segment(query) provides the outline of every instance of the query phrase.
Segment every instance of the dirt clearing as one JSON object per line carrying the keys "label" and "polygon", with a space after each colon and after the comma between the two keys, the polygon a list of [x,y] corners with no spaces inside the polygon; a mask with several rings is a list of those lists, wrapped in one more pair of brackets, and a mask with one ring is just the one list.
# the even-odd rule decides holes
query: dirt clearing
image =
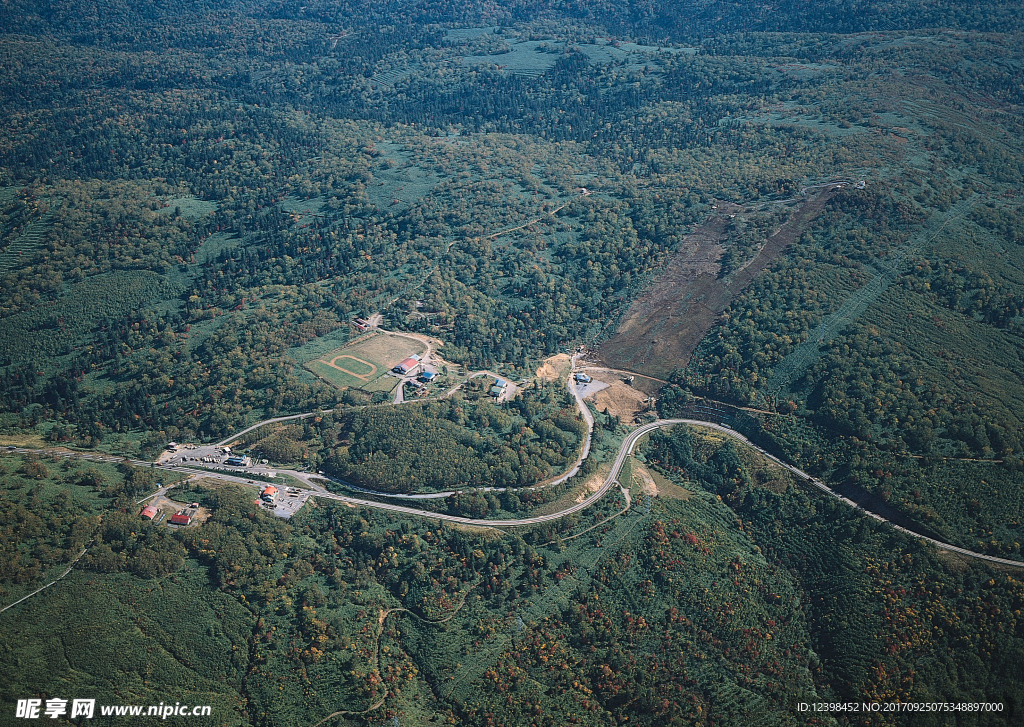
{"label": "dirt clearing", "polygon": [[632,388],[636,389],[650,396],[656,396],[669,381],[632,372],[583,364],[582,370],[594,378],[607,382],[611,382],[617,379],[629,384]]}
{"label": "dirt clearing", "polygon": [[579,503],[583,501],[588,497],[599,490],[604,483],[607,477],[607,473],[602,472],[591,476],[584,484],[582,489],[575,499],[575,503]]}
{"label": "dirt clearing", "polygon": [[633,422],[636,417],[650,408],[647,402],[649,398],[646,394],[621,381],[615,380],[607,387],[597,392],[589,398],[593,401],[598,411],[607,412],[627,423]]}
{"label": "dirt clearing", "polygon": [[536,371],[536,378],[552,382],[562,381],[568,375],[571,365],[571,357],[567,354],[558,354],[545,360]]}
{"label": "dirt clearing", "polygon": [[652,496],[658,496],[659,492],[658,488],[653,478],[648,470],[642,465],[635,463],[633,467],[633,484],[639,487],[641,492],[645,495]]}

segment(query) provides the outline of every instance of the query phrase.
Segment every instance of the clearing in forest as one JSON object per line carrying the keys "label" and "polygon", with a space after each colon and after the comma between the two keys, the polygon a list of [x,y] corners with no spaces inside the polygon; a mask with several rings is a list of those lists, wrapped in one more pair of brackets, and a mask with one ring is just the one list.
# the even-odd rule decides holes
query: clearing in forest
{"label": "clearing in forest", "polygon": [[693,351],[735,297],[789,245],[797,239],[815,217],[819,216],[835,188],[827,188],[805,198],[775,233],[770,236],[756,256],[733,275],[724,279],[719,277],[719,259],[729,219],[728,214],[738,210],[730,204],[695,229],[650,288],[630,306],[614,336],[600,346],[599,353],[602,360],[610,366],[667,378],[673,371],[686,366]]}
{"label": "clearing in forest", "polygon": [[425,344],[412,338],[381,332],[376,332],[358,339],[305,364],[306,368],[322,379],[339,388],[351,387],[372,390],[382,389],[377,380],[385,377],[391,380],[389,373],[394,366],[409,356],[423,354],[426,348]]}
{"label": "clearing in forest", "polygon": [[612,380],[608,386],[598,391],[590,397],[598,411],[605,412],[617,417],[625,423],[630,424],[642,413],[650,409],[649,398],[646,394],[619,380]]}
{"label": "clearing in forest", "polygon": [[571,357],[567,354],[562,353],[550,357],[544,360],[536,372],[537,378],[545,381],[556,382],[563,381],[568,374],[572,364]]}

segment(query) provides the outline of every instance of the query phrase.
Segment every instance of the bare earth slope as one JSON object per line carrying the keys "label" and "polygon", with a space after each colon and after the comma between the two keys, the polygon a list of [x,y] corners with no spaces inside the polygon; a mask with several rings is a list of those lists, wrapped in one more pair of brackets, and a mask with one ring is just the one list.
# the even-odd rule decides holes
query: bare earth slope
{"label": "bare earth slope", "polygon": [[791,215],[767,241],[758,254],[731,278],[718,279],[719,259],[731,209],[721,209],[691,233],[681,248],[648,290],[630,306],[615,334],[599,347],[599,358],[610,366],[666,378],[674,370],[685,366],[695,348],[735,297],[790,244],[798,239],[803,230],[822,211],[834,188],[825,188],[802,201]]}

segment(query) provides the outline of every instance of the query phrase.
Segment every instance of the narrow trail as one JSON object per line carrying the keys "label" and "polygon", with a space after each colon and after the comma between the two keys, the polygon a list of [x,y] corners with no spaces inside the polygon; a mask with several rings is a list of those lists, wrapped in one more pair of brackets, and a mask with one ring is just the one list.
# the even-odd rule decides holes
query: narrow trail
{"label": "narrow trail", "polygon": [[630,509],[632,505],[632,500],[630,490],[619,483],[620,490],[625,500],[625,505],[621,510],[607,517],[579,532],[567,537],[549,541],[543,545],[551,545],[559,542],[564,543],[574,540],[615,519],[627,513]]}
{"label": "narrow trail", "polygon": [[0,614],[17,605],[57,583],[70,573],[82,557],[86,554],[88,547],[86,547],[71,563],[67,569],[62,574],[52,581],[7,606],[0,609]]}
{"label": "narrow trail", "polygon": [[806,341],[798,346],[775,367],[765,387],[766,395],[777,395],[795,381],[817,360],[821,353],[821,345],[834,336],[844,327],[861,316],[867,308],[879,298],[905,271],[904,261],[907,256],[933,242],[949,224],[963,217],[974,208],[978,195],[974,195],[953,206],[938,226],[926,231],[924,239],[912,240],[891,262],[879,267],[869,282],[851,293],[834,312],[824,317],[818,326],[810,332]]}
{"label": "narrow trail", "polygon": [[534,219],[514,227],[509,228],[483,236],[477,239],[492,239],[524,229],[540,222],[549,217],[552,217],[570,204],[572,200],[570,199],[557,207]]}
{"label": "narrow trail", "polygon": [[[638,527],[647,520],[647,514],[642,513],[633,518],[614,518],[616,522],[612,529],[598,538],[594,545],[578,549],[571,560],[572,566],[560,581],[521,603],[515,614],[520,631],[524,629],[526,621],[539,622],[556,608],[558,603],[567,604],[572,592],[578,592],[592,582],[591,577],[605,557],[618,551],[621,546],[628,543]],[[496,633],[492,642],[482,644],[478,650],[467,656],[465,663],[456,666],[456,672],[451,676],[444,698],[451,699],[458,692],[457,700],[464,698],[465,694],[462,690],[472,685],[514,637],[510,631],[504,630]]]}
{"label": "narrow trail", "polygon": [[462,594],[461,602],[455,610],[443,618],[437,619],[429,619],[403,607],[382,608],[378,618],[378,627],[375,642],[373,660],[376,666],[376,670],[384,688],[384,692],[377,701],[371,703],[369,707],[363,710],[338,710],[311,726],[317,727],[332,719],[346,715],[355,716],[365,715],[377,710],[382,706],[390,694],[390,690],[382,675],[382,667],[380,653],[380,642],[384,632],[384,623],[389,616],[395,613],[407,613],[423,623],[432,624],[442,624],[448,622],[458,614],[466,604],[466,600],[469,594],[478,584],[474,584]]}
{"label": "narrow trail", "polygon": [[[575,198],[571,198],[558,206],[535,218],[514,227],[504,229],[491,233],[452,240],[446,245],[444,256],[447,256],[455,245],[466,240],[491,240],[526,228],[539,223],[548,218],[552,218],[563,209],[571,204]],[[417,290],[423,286],[434,272],[440,267],[440,262],[436,262],[418,283],[404,289],[386,303],[385,308],[389,307],[404,296]],[[590,193],[580,194],[580,197],[586,196]]]}

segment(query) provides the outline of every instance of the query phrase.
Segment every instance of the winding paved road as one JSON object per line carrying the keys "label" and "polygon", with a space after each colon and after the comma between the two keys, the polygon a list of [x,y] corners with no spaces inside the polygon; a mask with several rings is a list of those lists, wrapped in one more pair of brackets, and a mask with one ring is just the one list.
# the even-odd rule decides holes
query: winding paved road
{"label": "winding paved road", "polygon": [[[539,489],[561,484],[578,473],[590,451],[594,425],[594,418],[574,382],[574,375],[577,370],[576,361],[581,354],[577,354],[572,357],[572,363],[566,382],[567,388],[574,398],[582,417],[587,425],[587,433],[580,454],[572,466],[564,473],[550,480],[528,487],[514,488],[525,490]],[[403,493],[388,493],[361,487],[345,481],[331,480],[352,491],[372,496],[403,500],[420,500],[443,499],[459,493],[463,490],[453,490],[436,492],[407,494]],[[466,380],[484,375],[503,378],[491,371],[478,371],[470,374],[464,380],[443,394],[442,398],[449,396],[464,384]],[[493,492],[505,492],[509,487],[465,487],[464,491]]]}
{"label": "winding paved road", "polygon": [[[681,424],[714,430],[732,438],[757,451],[767,458],[823,492],[843,502],[853,508],[906,534],[930,543],[940,549],[985,561],[1023,569],[1024,563],[976,552],[940,541],[898,525],[848,499],[830,488],[820,480],[781,460],[750,441],[742,434],[725,426],[695,419],[665,419],[646,424],[629,433],[624,440],[608,475],[600,488],[582,501],[558,512],[529,518],[502,520],[477,519],[432,512],[402,505],[363,499],[329,492],[314,480],[319,476],[292,470],[277,470],[304,482],[312,490],[314,496],[353,505],[460,524],[493,528],[509,528],[524,527],[557,520],[592,506],[618,483],[618,476],[627,458],[632,455],[637,442],[644,436],[657,429]],[[7,448],[12,452],[72,457],[90,460],[117,462],[126,461],[139,466],[152,466],[149,462],[60,450],[38,450],[22,448]],[[183,466],[160,468],[248,485],[262,487],[265,483],[253,483],[244,476],[198,470]],[[589,416],[588,421],[592,427],[593,417]],[[589,454],[589,437],[586,448]],[[584,406],[582,400],[577,399],[580,405]]]}
{"label": "winding paved road", "polygon": [[[583,500],[555,513],[527,518],[500,520],[477,519],[433,512],[403,505],[364,499],[330,492],[316,480],[324,479],[316,474],[284,469],[276,470],[303,482],[316,497],[358,506],[466,525],[499,528],[525,527],[557,520],[589,508],[618,483],[618,476],[627,458],[632,456],[635,445],[645,435],[657,429],[681,424],[714,430],[742,443],[826,494],[839,500],[857,510],[904,533],[930,543],[939,549],[1006,566],[1024,568],[1024,563],[976,552],[934,539],[894,523],[836,492],[820,480],[785,462],[756,445],[739,432],[725,426],[700,420],[680,418],[658,420],[641,426],[628,434],[622,444],[610,471],[601,487]],[[573,377],[579,353],[573,358],[567,384],[588,427],[587,436],[576,463],[563,475],[543,485],[548,486],[563,482],[578,473],[590,452],[594,422],[594,418],[574,383]],[[151,462],[98,454],[83,453],[60,449],[35,449],[8,447],[8,451],[27,454],[41,454],[97,461],[118,462],[125,461],[140,467],[154,467]],[[209,477],[250,486],[262,487],[266,483],[250,481],[243,469],[236,475],[229,472],[217,472],[180,465],[158,468],[187,474]],[[313,412],[269,419],[251,426],[223,440],[219,444],[229,442],[250,431],[270,423],[304,418],[330,412],[319,410]],[[433,499],[450,496],[453,492],[398,496],[354,488],[371,495],[405,499]],[[470,489],[497,490],[502,488],[466,488]],[[347,483],[337,483],[349,487]]]}

